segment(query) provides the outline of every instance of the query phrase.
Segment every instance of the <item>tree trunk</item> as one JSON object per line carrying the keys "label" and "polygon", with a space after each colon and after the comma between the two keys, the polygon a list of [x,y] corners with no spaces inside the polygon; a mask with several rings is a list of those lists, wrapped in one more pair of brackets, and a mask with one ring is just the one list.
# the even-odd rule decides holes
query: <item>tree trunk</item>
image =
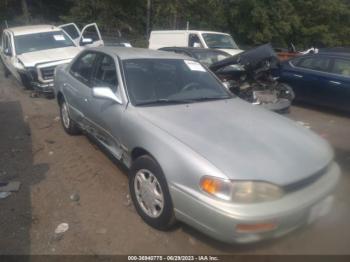
{"label": "tree trunk", "polygon": [[21,0],[21,4],[23,16],[26,24],[28,24],[30,21],[30,14],[28,8],[28,6],[26,0]]}
{"label": "tree trunk", "polygon": [[151,0],[147,0],[147,14],[146,29],[146,37],[148,38],[150,32],[151,22]]}
{"label": "tree trunk", "polygon": [[175,0],[174,12],[173,21],[173,28],[174,30],[177,29],[178,12],[178,0]]}

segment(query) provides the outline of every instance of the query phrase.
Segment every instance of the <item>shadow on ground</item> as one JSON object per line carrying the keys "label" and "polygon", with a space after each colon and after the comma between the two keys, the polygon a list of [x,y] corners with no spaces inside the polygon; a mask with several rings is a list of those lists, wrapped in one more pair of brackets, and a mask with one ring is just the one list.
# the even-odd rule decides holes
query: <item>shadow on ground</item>
{"label": "shadow on ground", "polygon": [[6,198],[0,200],[0,255],[7,254],[30,254],[31,225],[36,222],[31,210],[31,186],[43,180],[49,168],[48,164],[34,164],[33,160],[32,143],[30,129],[26,122],[25,122],[21,106],[19,102],[0,102],[0,181],[17,181],[21,182],[21,186],[18,192],[14,192]]}
{"label": "shadow on ground", "polygon": [[350,112],[348,112],[341,110],[324,106],[306,103],[306,102],[299,101],[295,101],[294,100],[293,105],[296,106],[307,109],[315,110],[320,112],[329,114],[337,116],[348,117],[350,117]]}

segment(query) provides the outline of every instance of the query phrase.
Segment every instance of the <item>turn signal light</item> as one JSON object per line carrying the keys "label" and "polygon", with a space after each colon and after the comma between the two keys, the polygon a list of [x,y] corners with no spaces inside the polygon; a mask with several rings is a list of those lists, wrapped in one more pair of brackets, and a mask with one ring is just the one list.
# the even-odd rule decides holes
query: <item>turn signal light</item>
{"label": "turn signal light", "polygon": [[253,233],[260,232],[269,231],[273,230],[277,228],[277,224],[273,223],[259,223],[257,224],[238,224],[235,229],[236,229],[236,232],[243,233]]}
{"label": "turn signal light", "polygon": [[219,192],[220,188],[221,181],[215,180],[211,178],[207,177],[206,176],[203,180],[202,178],[201,185],[202,189],[208,193],[213,194]]}

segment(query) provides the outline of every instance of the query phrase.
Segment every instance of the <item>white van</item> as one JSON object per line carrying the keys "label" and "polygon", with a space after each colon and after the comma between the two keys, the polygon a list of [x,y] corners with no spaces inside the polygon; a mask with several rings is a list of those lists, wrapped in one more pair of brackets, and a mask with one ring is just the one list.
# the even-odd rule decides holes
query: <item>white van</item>
{"label": "white van", "polygon": [[205,31],[183,30],[170,30],[166,31],[160,30],[162,31],[152,31],[150,35],[149,44],[149,49],[154,49],[156,50],[163,47],[194,47],[209,48],[218,49],[226,52],[232,55],[238,54],[243,51],[237,45],[233,39],[231,35],[225,33],[217,32]]}

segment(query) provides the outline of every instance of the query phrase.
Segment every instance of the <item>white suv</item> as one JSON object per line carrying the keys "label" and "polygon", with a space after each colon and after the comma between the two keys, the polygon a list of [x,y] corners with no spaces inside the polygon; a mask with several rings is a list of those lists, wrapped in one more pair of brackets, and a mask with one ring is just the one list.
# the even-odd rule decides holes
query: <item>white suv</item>
{"label": "white suv", "polygon": [[20,81],[21,81],[26,89],[33,88],[37,91],[47,93],[53,93],[53,83],[54,71],[57,65],[68,63],[77,55],[84,46],[99,46],[104,44],[96,23],[87,25],[74,39],[64,28],[57,27],[50,25],[45,25],[25,26],[8,28],[3,31],[2,40],[2,45],[0,48],[0,56],[5,68],[5,76],[12,74]]}

